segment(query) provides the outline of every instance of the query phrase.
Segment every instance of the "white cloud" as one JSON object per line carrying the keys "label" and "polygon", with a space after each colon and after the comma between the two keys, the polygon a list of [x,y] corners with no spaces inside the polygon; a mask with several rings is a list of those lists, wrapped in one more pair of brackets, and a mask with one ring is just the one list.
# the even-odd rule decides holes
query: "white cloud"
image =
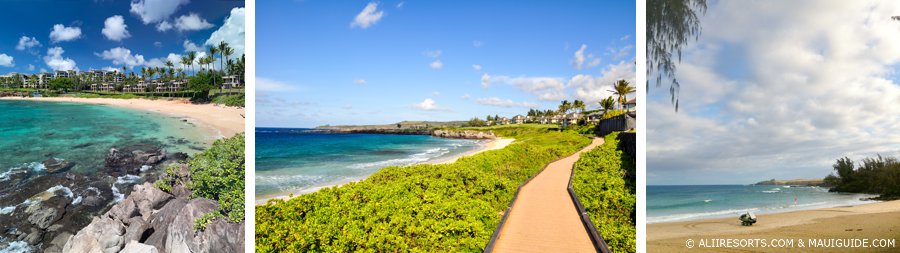
{"label": "white cloud", "polygon": [[182,64],[180,64],[181,56],[183,55],[178,54],[170,53],[166,56],[168,57],[157,58],[153,58],[145,62],[145,65],[149,67],[167,67],[165,64],[166,61],[170,61],[173,63],[173,67],[176,68],[182,68],[185,66]]}
{"label": "white cloud", "polygon": [[187,52],[193,51],[196,52],[201,52],[205,51],[205,49],[198,46],[194,43],[189,40],[185,40],[183,43],[184,51]]}
{"label": "white cloud", "polygon": [[0,54],[0,66],[5,67],[14,67],[14,57],[4,54]]}
{"label": "white cloud", "polygon": [[481,78],[481,86],[484,88],[489,88],[491,84],[491,77],[488,73],[484,73]]}
{"label": "white cloud", "polygon": [[65,52],[61,47],[54,47],[48,49],[46,55],[42,58],[47,66],[54,70],[63,70],[61,71],[75,70],[77,69],[76,62],[69,58],[65,58],[61,55]]}
{"label": "white cloud", "polygon": [[356,79],[355,81],[354,79],[354,84],[361,85],[366,85],[367,83],[367,81],[363,79]]}
{"label": "white cloud", "polygon": [[430,111],[435,111],[440,110],[440,109],[434,100],[430,98],[427,98],[422,102],[414,105],[414,107],[421,110]]}
{"label": "white cloud", "polygon": [[614,60],[620,60],[626,57],[632,53],[634,53],[634,45],[627,45],[617,49],[612,47],[607,48],[607,55],[610,55],[613,59]]}
{"label": "white cloud", "polygon": [[224,23],[219,29],[212,33],[209,39],[203,44],[208,46],[217,45],[222,41],[228,43],[230,47],[234,49],[235,54],[229,57],[239,57],[245,53],[245,8],[233,8],[231,11],[229,16]]}
{"label": "white cloud", "polygon": [[900,12],[900,3],[864,1],[768,1],[760,2],[722,1],[714,4],[702,18],[703,33],[698,41],[684,50],[677,77],[681,84],[678,113],[669,102],[668,83],[648,91],[647,120],[647,171],[660,175],[660,179],[648,179],[648,184],[671,183],[746,183],[771,178],[821,178],[832,171],[831,166],[837,158],[847,156],[855,160],[878,153],[897,157],[897,145],[900,141],[900,106],[900,78],[896,75],[900,57],[900,35],[897,22],[890,19]]}
{"label": "white cloud", "polygon": [[203,19],[196,13],[189,13],[191,14],[180,16],[174,20],[174,26],[177,30],[182,31],[192,31],[208,29],[213,27],[213,25],[209,23],[204,19]]}
{"label": "white cloud", "polygon": [[16,47],[17,50],[25,50],[33,47],[37,47],[41,46],[41,44],[36,38],[32,37],[22,36],[19,40],[19,41]]}
{"label": "white cloud", "polygon": [[573,58],[572,63],[575,68],[581,70],[585,65],[586,60],[587,62],[587,67],[590,68],[597,66],[601,63],[599,58],[595,58],[593,54],[584,55],[588,45],[582,44],[579,49],[575,53]]}
{"label": "white cloud", "polygon": [[190,0],[137,0],[131,2],[130,8],[130,12],[139,16],[144,24],[148,24],[158,22],[167,19],[178,10],[181,5],[187,4]]}
{"label": "white cloud", "polygon": [[156,27],[157,31],[164,32],[169,30],[173,28],[173,25],[167,21],[164,20],[156,25]]}
{"label": "white cloud", "polygon": [[404,6],[404,2],[400,1],[402,2],[400,2],[395,6],[398,8],[402,8]]}
{"label": "white cloud", "polygon": [[442,52],[442,50],[436,50],[432,51],[426,51],[422,54],[425,55],[427,57],[433,58],[437,58],[441,56]]}
{"label": "white cloud", "polygon": [[101,53],[94,53],[103,59],[107,60],[111,60],[114,65],[123,65],[128,68],[132,68],[136,66],[144,65],[145,61],[143,56],[138,54],[132,55],[131,50],[121,47],[117,47],[109,50],[106,50]]}
{"label": "white cloud", "polygon": [[581,69],[585,59],[584,51],[586,50],[587,46],[584,44],[582,44],[579,50],[576,51],[572,62],[576,69]]}
{"label": "white cloud", "polygon": [[53,31],[49,34],[52,43],[74,40],[77,39],[81,36],[81,29],[78,27],[67,27],[61,24],[57,24],[53,26]]}
{"label": "white cloud", "polygon": [[276,92],[289,91],[293,90],[297,88],[296,86],[279,81],[263,77],[256,77],[256,91],[272,91]]}
{"label": "white cloud", "polygon": [[36,68],[34,65],[30,64],[29,64],[27,68],[28,71],[34,71]]}
{"label": "white cloud", "polygon": [[430,68],[435,69],[441,69],[443,67],[443,63],[439,60],[435,60],[429,64]]}
{"label": "white cloud", "polygon": [[627,40],[631,38],[631,35],[625,35],[619,39],[623,41],[626,40]]}
{"label": "white cloud", "polygon": [[478,48],[482,47],[485,44],[481,41],[476,40],[472,42],[473,46],[473,47]]}
{"label": "white cloud", "polygon": [[157,47],[162,47],[162,43],[158,41],[156,41],[155,43],[154,41],[154,46]]}
{"label": "white cloud", "polygon": [[102,33],[107,39],[115,41],[120,41],[131,36],[127,30],[127,26],[124,22],[123,17],[119,15],[115,15],[110,17],[105,20],[104,24],[104,28],[102,29]]}
{"label": "white cloud", "polygon": [[471,97],[471,95],[467,93],[462,96],[460,97],[464,100],[469,100]]}
{"label": "white cloud", "polygon": [[383,16],[385,12],[377,10],[378,4],[374,2],[369,2],[364,8],[354,19],[350,26],[351,28],[356,27],[360,27],[361,29],[365,29],[377,23]]}
{"label": "white cloud", "polygon": [[492,77],[485,75],[482,78],[482,87],[488,87],[491,82],[505,83],[511,85],[534,95],[540,100],[551,101],[561,100],[566,98],[566,95],[564,91],[565,85],[560,78],[552,77],[529,77],[525,76],[512,78],[507,76],[500,76]]}
{"label": "white cloud", "polygon": [[515,102],[509,99],[502,99],[495,97],[488,98],[483,98],[476,101],[478,104],[485,105],[501,107],[506,107],[508,108],[513,107],[534,108],[539,106],[535,103],[523,102]]}
{"label": "white cloud", "polygon": [[578,75],[574,76],[569,80],[567,85],[574,88],[574,94],[575,98],[586,102],[592,104],[608,97],[612,95],[612,92],[608,91],[613,89],[613,83],[619,80],[624,80],[635,86],[636,71],[633,63],[622,61],[614,65],[607,65],[598,78],[591,75]]}
{"label": "white cloud", "polygon": [[473,64],[472,67],[474,71],[480,71],[482,70],[482,66],[478,64]]}
{"label": "white cloud", "polygon": [[441,93],[437,91],[433,91],[435,92],[432,92],[432,96],[439,96]]}

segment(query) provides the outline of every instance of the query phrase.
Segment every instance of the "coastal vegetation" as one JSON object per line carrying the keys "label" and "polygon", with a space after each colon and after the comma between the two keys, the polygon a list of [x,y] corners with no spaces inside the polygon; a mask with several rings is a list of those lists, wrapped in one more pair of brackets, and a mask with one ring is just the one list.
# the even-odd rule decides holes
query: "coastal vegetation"
{"label": "coastal vegetation", "polygon": [[636,231],[635,222],[635,189],[634,174],[636,165],[633,158],[619,149],[618,132],[614,132],[604,137],[604,143],[590,151],[582,153],[573,170],[572,186],[582,204],[603,238],[613,252],[634,252]]}
{"label": "coastal vegetation", "polygon": [[836,192],[844,192],[857,193],[876,194],[880,195],[877,199],[886,200],[900,199],[900,166],[900,162],[897,158],[878,155],[877,157],[871,157],[863,158],[860,162],[856,163],[848,157],[840,158],[834,163],[833,168],[835,172],[825,177],[824,182],[832,187],[829,191]]}
{"label": "coastal vegetation", "polygon": [[[0,77],[0,90],[4,95],[31,96],[35,91],[44,96],[56,96],[72,92],[69,96],[83,97],[126,98],[188,97],[197,102],[206,102],[217,99],[218,96],[228,96],[244,93],[244,55],[233,60],[234,49],[225,41],[210,47],[205,57],[199,58],[197,52],[192,51],[183,56],[179,62],[166,61],[164,65],[130,70],[124,66],[120,69],[96,70],[79,72],[75,70],[28,74],[13,73]],[[243,100],[230,99],[228,104],[243,106]]]}
{"label": "coastal vegetation", "polygon": [[174,164],[167,167],[165,176],[155,182],[156,186],[166,192],[173,192],[173,188],[179,184],[186,186],[192,193],[192,197],[199,198],[206,198],[217,201],[219,210],[211,214],[206,215],[196,220],[196,227],[201,229],[215,218],[221,217],[233,222],[241,222],[244,218],[244,183],[245,167],[244,144],[245,140],[243,132],[232,137],[215,141],[211,147],[205,151],[197,154],[187,163],[190,173],[189,178],[180,178],[179,171],[181,164]]}
{"label": "coastal vegetation", "polygon": [[514,143],[505,148],[463,157],[450,164],[424,164],[401,167],[386,167],[364,180],[295,197],[288,200],[272,200],[256,207],[256,250],[260,252],[315,251],[341,252],[356,251],[403,251],[442,252],[483,251],[520,184],[554,160],[571,154],[590,143],[589,139],[572,133],[555,131],[546,125],[509,125],[472,128],[451,128],[457,130],[488,130],[503,137],[517,139]]}

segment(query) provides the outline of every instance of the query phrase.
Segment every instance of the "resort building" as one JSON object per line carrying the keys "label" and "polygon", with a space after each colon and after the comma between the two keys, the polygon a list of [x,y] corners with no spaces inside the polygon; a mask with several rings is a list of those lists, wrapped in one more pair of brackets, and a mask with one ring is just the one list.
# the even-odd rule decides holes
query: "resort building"
{"label": "resort building", "polygon": [[562,127],[566,127],[570,125],[577,125],[578,121],[581,117],[581,113],[574,112],[565,115],[562,120]]}
{"label": "resort building", "polygon": [[237,75],[230,75],[226,76],[223,76],[223,81],[224,81],[221,87],[223,89],[229,89],[242,88],[243,85],[241,84],[240,80]]}
{"label": "resort building", "polygon": [[526,119],[524,116],[520,115],[517,115],[513,117],[512,120],[515,124],[524,124]]}
{"label": "resort building", "polygon": [[585,116],[588,123],[598,123],[602,117],[604,113],[602,110],[600,111],[593,112]]}
{"label": "resort building", "polygon": [[636,98],[629,100],[624,104],[624,108],[628,111],[630,112],[635,111],[636,103]]}
{"label": "resort building", "polygon": [[502,125],[507,125],[511,123],[510,119],[505,117],[502,117],[498,120],[497,121]]}

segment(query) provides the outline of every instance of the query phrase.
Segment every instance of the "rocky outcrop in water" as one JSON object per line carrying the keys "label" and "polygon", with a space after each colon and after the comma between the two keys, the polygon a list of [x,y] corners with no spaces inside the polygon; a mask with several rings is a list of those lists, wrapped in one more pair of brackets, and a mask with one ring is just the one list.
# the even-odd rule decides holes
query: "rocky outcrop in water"
{"label": "rocky outcrop in water", "polygon": [[[148,178],[155,178],[158,171],[151,169],[156,165],[172,160],[185,160],[187,155],[178,152],[167,157],[166,151],[155,144],[137,144],[110,150],[105,166],[92,173],[82,173],[70,171],[77,165],[75,161],[59,158],[49,158],[41,162],[28,163],[4,172],[0,170],[0,251],[9,247],[25,249],[35,252],[62,252],[69,241],[75,240],[84,242],[70,247],[96,249],[103,253],[105,249],[116,247],[121,251],[130,240],[143,242],[147,239],[156,239],[161,248],[165,243],[163,233],[156,233],[151,237],[147,230],[165,231],[184,205],[185,200],[175,201],[175,197],[190,198],[190,191],[182,185],[180,194],[173,195],[145,185],[139,185],[133,188],[136,193],[133,197],[123,198],[131,192],[132,186]],[[133,245],[131,250],[146,249],[141,245]],[[172,217],[157,217],[153,212],[161,213]],[[80,232],[85,229],[89,231],[102,231],[97,233]],[[186,168],[182,173],[190,173]],[[75,250],[71,252],[90,252]]]}
{"label": "rocky outcrop in water", "polygon": [[435,130],[431,132],[432,136],[444,138],[470,139],[494,139],[498,137],[491,131],[484,132],[480,131],[470,130]]}
{"label": "rocky outcrop in water", "polygon": [[121,202],[115,205],[106,213],[93,219],[89,225],[67,240],[62,248],[64,252],[137,252],[243,252],[243,242],[244,224],[227,222],[222,219],[217,219],[201,231],[195,230],[194,221],[202,215],[219,210],[216,201],[203,198],[189,199],[179,198],[158,189],[149,183],[135,186],[131,194]]}
{"label": "rocky outcrop in water", "polygon": [[166,158],[166,153],[164,149],[157,147],[145,147],[144,149],[120,150],[113,148],[108,151],[105,161],[105,167],[113,172],[128,174],[136,174],[140,173],[143,167],[157,164]]}

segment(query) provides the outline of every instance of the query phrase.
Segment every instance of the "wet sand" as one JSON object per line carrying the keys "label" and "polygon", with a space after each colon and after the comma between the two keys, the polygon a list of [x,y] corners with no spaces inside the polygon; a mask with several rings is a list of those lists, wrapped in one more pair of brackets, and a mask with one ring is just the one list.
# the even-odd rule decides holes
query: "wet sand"
{"label": "wet sand", "polygon": [[[871,252],[900,252],[900,222],[900,200],[853,206],[829,208],[757,215],[758,222],[752,226],[741,226],[737,217],[677,222],[647,224],[647,252],[784,252],[803,251],[828,252],[862,251]],[[810,238],[815,243],[826,242],[830,239],[840,239],[842,243],[860,243],[867,239],[869,247],[833,247],[810,247]],[[747,247],[733,247],[741,244],[724,247],[708,247],[720,245],[722,241],[714,239],[746,239],[737,241]],[[873,243],[888,244],[893,243],[893,247],[872,247]],[[687,247],[689,238],[694,243],[692,248]],[[747,239],[751,239],[755,243],[750,245]],[[887,239],[887,241],[874,241],[877,239]],[[701,240],[705,246],[700,247]]]}

